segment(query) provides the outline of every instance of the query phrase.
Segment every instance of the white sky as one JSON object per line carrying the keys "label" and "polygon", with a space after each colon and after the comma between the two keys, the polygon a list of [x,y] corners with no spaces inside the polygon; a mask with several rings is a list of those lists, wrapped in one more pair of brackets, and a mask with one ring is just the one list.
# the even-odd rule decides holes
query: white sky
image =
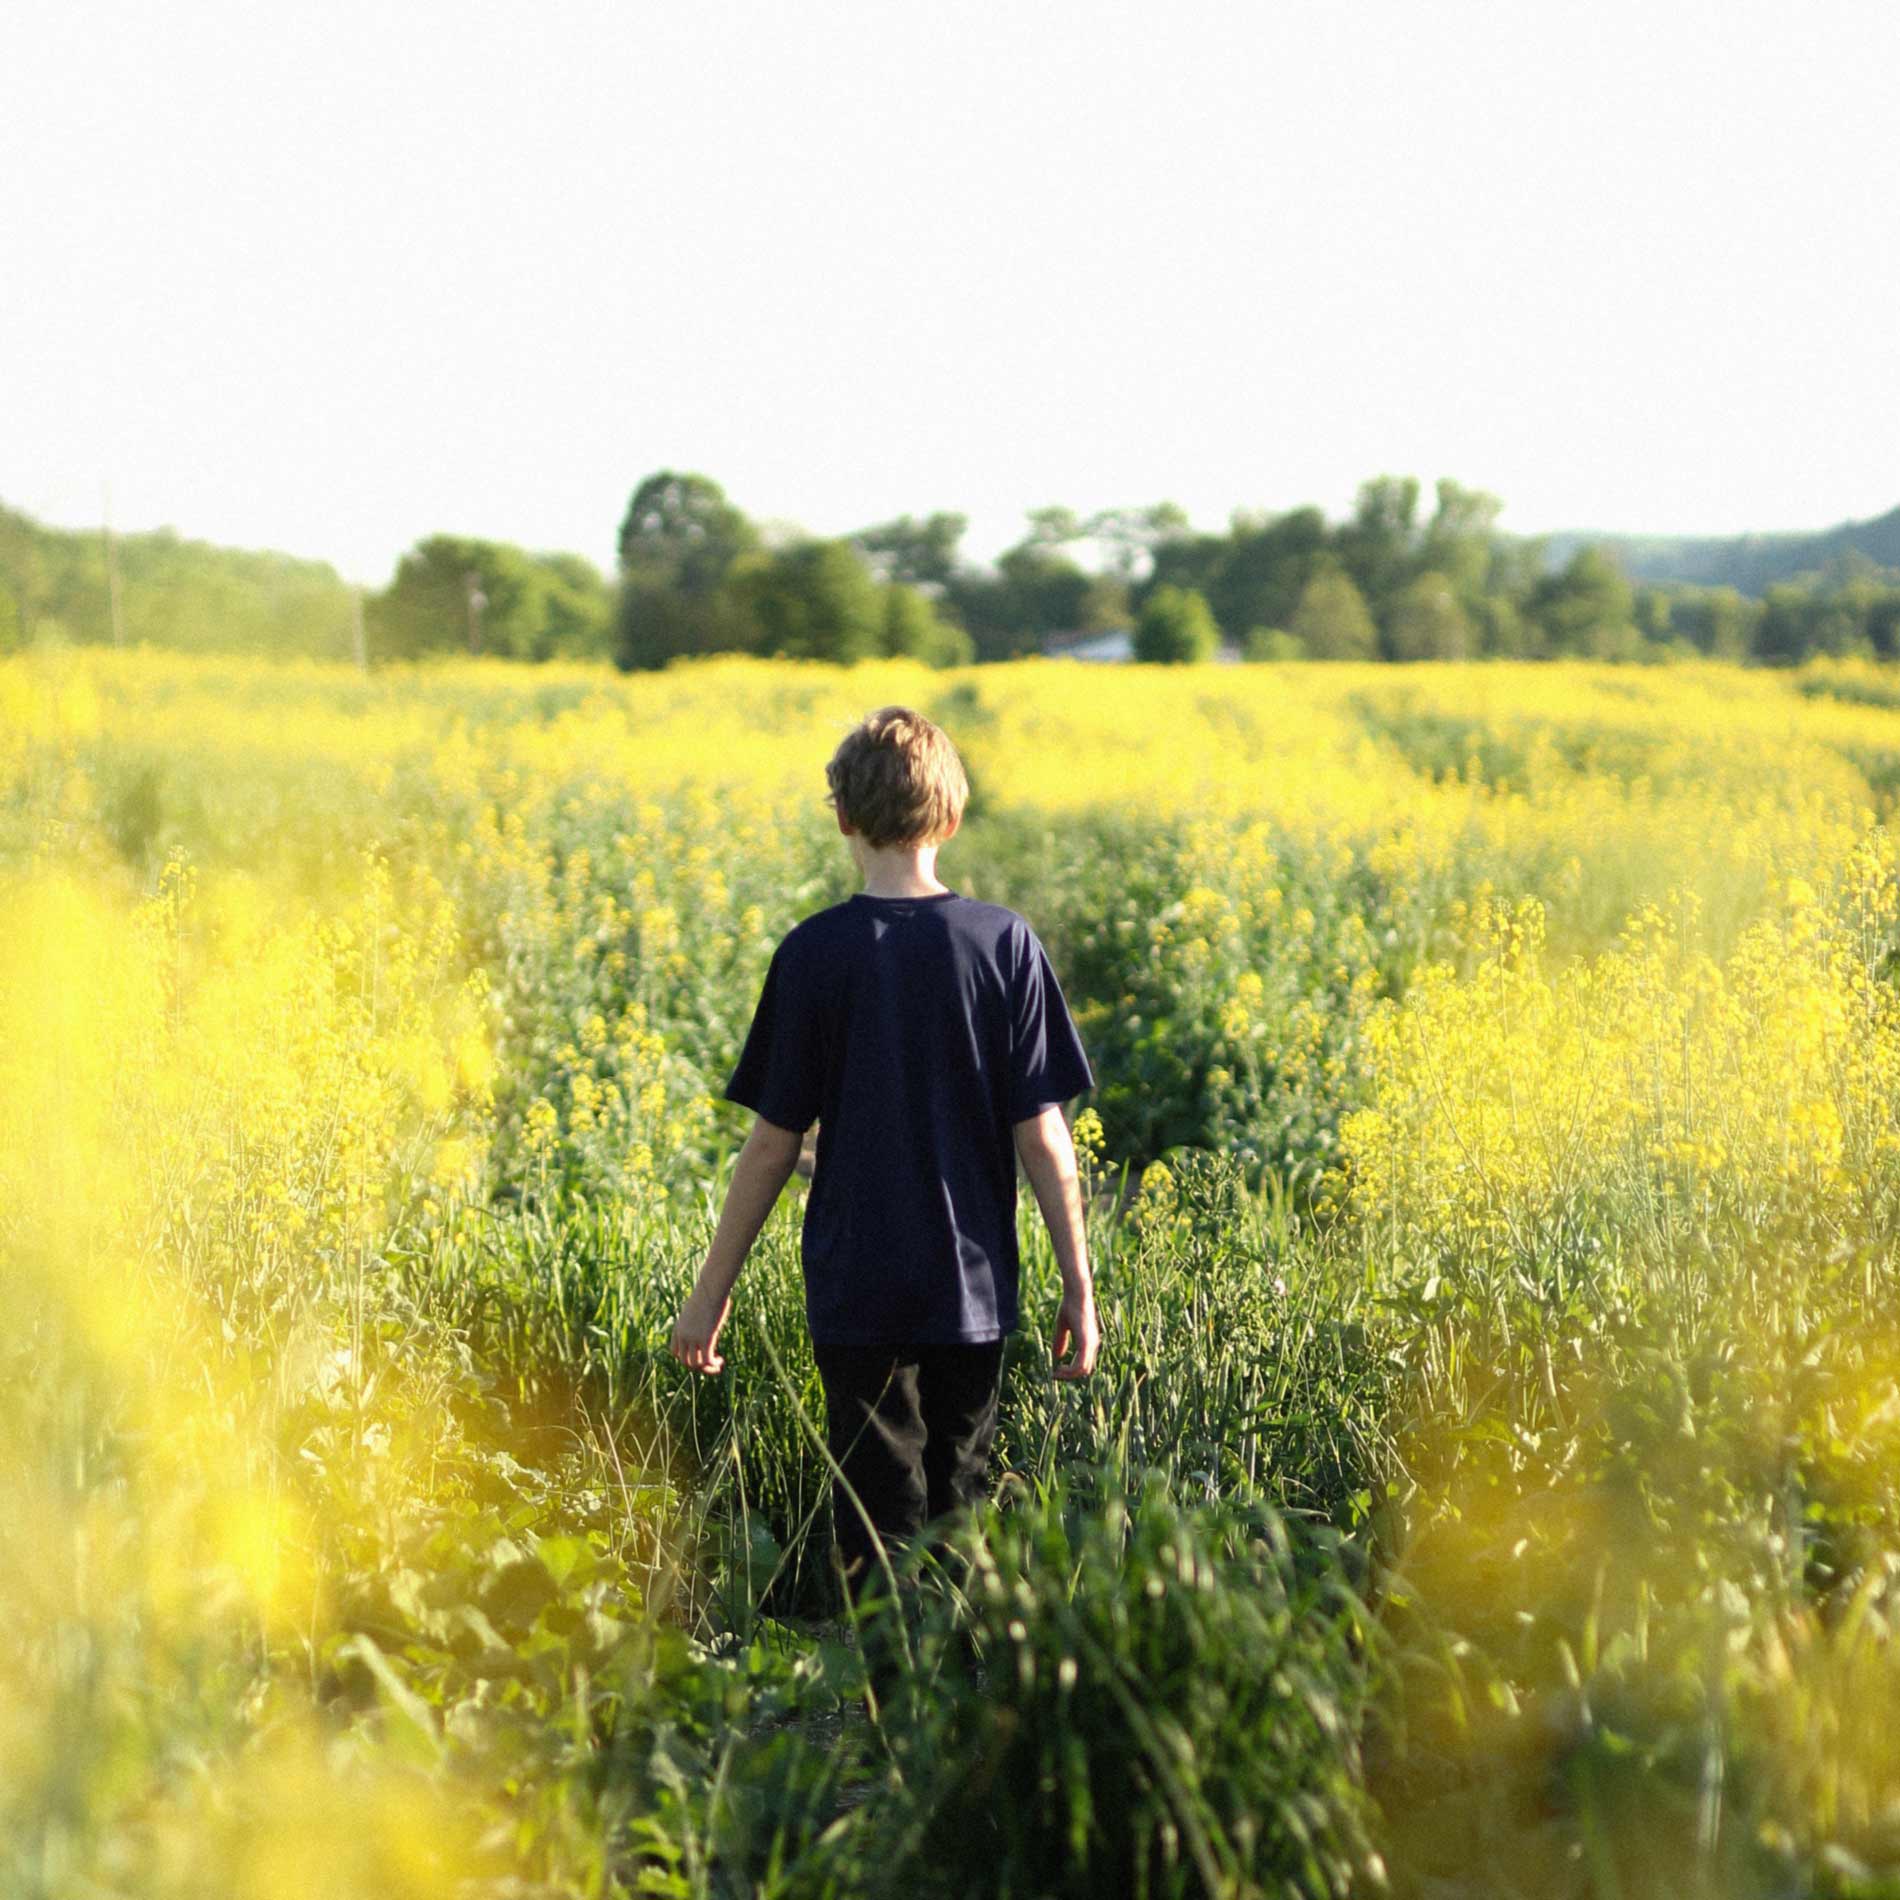
{"label": "white sky", "polygon": [[62,525],[96,523],[108,481],[116,524],[319,556],[379,584],[404,546],[439,530],[580,550],[605,565],[631,487],[659,466],[708,471],[747,512],[831,533],[938,506],[970,513],[977,555],[1013,540],[1026,507],[1176,501],[1213,528],[1235,507],[1345,506],[1371,473],[1449,474],[1506,498],[1505,526],[1709,531],[1815,527],[1900,503],[1900,7],[1887,0],[1510,0],[1506,3],[904,4],[899,0],[492,5],[63,0],[17,10],[0,49],[0,499]]}

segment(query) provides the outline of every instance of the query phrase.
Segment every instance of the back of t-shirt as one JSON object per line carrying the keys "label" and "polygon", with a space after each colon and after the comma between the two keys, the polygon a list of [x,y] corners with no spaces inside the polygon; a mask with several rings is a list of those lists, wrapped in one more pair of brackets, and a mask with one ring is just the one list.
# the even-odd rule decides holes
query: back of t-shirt
{"label": "back of t-shirt", "polygon": [[746,1044],[724,1095],[780,1126],[800,1131],[819,1120],[816,1165],[802,1231],[808,1321],[816,1344],[919,1344],[997,1340],[1017,1321],[1016,1175],[1012,1125],[1094,1086],[1092,1074],[1050,962],[1027,922],[1013,911],[949,892],[916,898],[855,897],[803,920],[775,950]]}

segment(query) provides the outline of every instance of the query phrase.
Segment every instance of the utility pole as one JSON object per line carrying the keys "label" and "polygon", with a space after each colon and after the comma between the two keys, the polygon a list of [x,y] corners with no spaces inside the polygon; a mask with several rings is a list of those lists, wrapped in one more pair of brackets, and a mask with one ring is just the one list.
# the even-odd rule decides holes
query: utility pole
{"label": "utility pole", "polygon": [[108,482],[104,487],[102,532],[113,643],[116,648],[123,648],[124,640],[120,586],[115,543],[111,523],[110,487]]}
{"label": "utility pole", "polygon": [[367,651],[363,593],[361,585],[352,587],[352,610],[353,653],[358,671],[367,672]]}
{"label": "utility pole", "polygon": [[479,655],[481,647],[482,614],[487,602],[487,598],[481,588],[478,572],[470,569],[465,576],[468,606],[468,628],[469,650],[472,655]]}

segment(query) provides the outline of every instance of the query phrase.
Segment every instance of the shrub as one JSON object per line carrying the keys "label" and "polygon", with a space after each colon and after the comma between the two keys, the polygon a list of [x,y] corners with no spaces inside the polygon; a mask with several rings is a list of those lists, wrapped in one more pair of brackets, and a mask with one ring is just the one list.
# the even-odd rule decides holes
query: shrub
{"label": "shrub", "polygon": [[1163,584],[1148,596],[1138,618],[1133,645],[1134,658],[1142,662],[1176,664],[1201,662],[1212,658],[1219,645],[1219,632],[1205,597],[1198,592]]}
{"label": "shrub", "polygon": [[1256,627],[1249,630],[1243,642],[1242,658],[1249,663],[1283,663],[1299,661],[1308,657],[1304,642],[1297,636],[1283,629]]}

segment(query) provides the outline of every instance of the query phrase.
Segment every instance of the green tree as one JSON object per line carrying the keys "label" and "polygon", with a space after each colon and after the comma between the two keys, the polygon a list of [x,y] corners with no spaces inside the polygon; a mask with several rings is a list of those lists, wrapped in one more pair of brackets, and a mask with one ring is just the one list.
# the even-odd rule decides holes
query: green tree
{"label": "green tree", "polygon": [[1488,656],[1511,659],[1534,659],[1544,657],[1546,650],[1542,628],[1524,610],[1519,598],[1511,593],[1489,592],[1475,605],[1474,619],[1480,650]]}
{"label": "green tree", "polygon": [[757,650],[768,655],[852,663],[884,652],[889,618],[886,592],[856,548],[848,540],[803,540],[776,552],[746,576],[742,584],[751,618],[758,630]]}
{"label": "green tree", "polygon": [[968,664],[975,650],[967,632],[942,615],[933,601],[916,588],[898,584],[885,586],[882,651],[893,656],[908,656],[938,667]]}
{"label": "green tree", "polygon": [[1809,607],[1807,590],[1796,582],[1778,582],[1767,587],[1755,629],[1753,656],[1772,664],[1794,664],[1804,657],[1807,650],[1807,626]]}
{"label": "green tree", "polygon": [[623,577],[663,582],[691,593],[708,593],[723,580],[737,557],[759,545],[757,530],[728,500],[719,484],[705,475],[662,471],[646,478],[632,494],[618,534],[619,567]]}
{"label": "green tree", "polygon": [[759,548],[759,532],[727,498],[719,484],[702,474],[662,471],[646,478],[632,494],[618,537],[619,592],[615,607],[614,642],[616,662],[624,669],[659,666],[676,655],[730,650],[752,646],[758,633],[747,616],[738,579]]}
{"label": "green tree", "polygon": [[1748,654],[1759,608],[1730,586],[1680,589],[1672,602],[1671,621],[1673,628],[1703,653],[1720,660],[1739,661]]}
{"label": "green tree", "polygon": [[1900,656],[1900,585],[1883,585],[1869,605],[1866,626],[1867,638],[1877,658],[1888,662]]}
{"label": "green tree", "polygon": [[1029,529],[1022,539],[999,557],[993,573],[958,571],[946,588],[948,604],[971,635],[979,659],[1000,659],[1038,650],[1047,634],[1072,630],[1081,625],[1093,578],[1064,549],[1084,535],[1086,528],[1074,511],[1060,506],[1029,511]]}
{"label": "green tree", "polygon": [[1242,659],[1250,663],[1289,663],[1303,660],[1308,657],[1304,645],[1297,636],[1283,629],[1257,627],[1249,630],[1242,643]]}
{"label": "green tree", "polygon": [[935,592],[947,589],[959,566],[959,545],[969,523],[963,513],[935,512],[920,521],[909,515],[858,532],[849,539],[863,552],[881,578],[891,582]]}
{"label": "green tree", "polygon": [[1189,524],[1185,512],[1172,502],[1165,501],[1145,507],[1113,508],[1096,512],[1082,526],[1082,535],[1108,549],[1109,572],[1126,584],[1134,580],[1144,563],[1151,563],[1156,546],[1186,535]]}
{"label": "green tree", "polygon": [[1559,573],[1545,576],[1532,592],[1531,610],[1545,631],[1550,650],[1559,654],[1582,654],[1600,658],[1625,658],[1638,639],[1632,622],[1633,600],[1631,585],[1614,558],[1601,547],[1587,546],[1578,550]]}
{"label": "green tree", "polygon": [[1043,548],[1055,548],[1070,544],[1085,537],[1090,530],[1073,509],[1058,504],[1030,510],[1026,514],[1031,527],[1022,545]]}
{"label": "green tree", "polygon": [[1215,595],[1223,572],[1233,550],[1229,536],[1206,533],[1182,535],[1160,542],[1150,550],[1151,568],[1144,586],[1175,585],[1204,593],[1222,626],[1229,626],[1226,610]]}
{"label": "green tree", "polygon": [[545,578],[543,602],[543,645],[550,656],[573,659],[603,659],[610,656],[613,624],[613,594],[601,572],[580,554],[546,553],[530,556]]}
{"label": "green tree", "polygon": [[[1267,519],[1236,512],[1220,557],[1204,589],[1218,621],[1227,634],[1238,636],[1254,626],[1284,627],[1290,622],[1309,580],[1328,559],[1328,532],[1322,511],[1311,507],[1292,510]],[[1159,557],[1156,572],[1166,579],[1178,579],[1172,571],[1163,574]]]}
{"label": "green tree", "polygon": [[1469,620],[1449,577],[1430,569],[1407,583],[1397,595],[1388,614],[1388,644],[1391,658],[1401,661],[1462,660],[1469,651],[1471,636]]}
{"label": "green tree", "polygon": [[1219,630],[1205,598],[1197,592],[1165,584],[1152,590],[1142,605],[1133,637],[1133,657],[1140,662],[1173,664],[1194,663],[1211,659],[1219,646]]}
{"label": "green tree", "polygon": [[1364,597],[1349,575],[1335,567],[1324,567],[1307,582],[1292,618],[1290,630],[1312,658],[1323,660],[1364,660],[1378,657],[1378,634]]}
{"label": "green tree", "polygon": [[1072,630],[1079,625],[1093,578],[1073,560],[1054,547],[1031,540],[1006,551],[998,560],[998,577],[1002,585],[1002,612],[1010,630],[1033,649],[1045,634]]}
{"label": "green tree", "polygon": [[1416,520],[1420,483],[1414,478],[1382,475],[1360,485],[1353,517],[1332,538],[1332,547],[1342,565],[1367,600],[1382,606],[1394,595],[1411,569],[1419,537]]}
{"label": "green tree", "polygon": [[1112,572],[1092,576],[1079,604],[1076,625],[1080,630],[1097,633],[1119,630],[1130,625],[1132,614],[1129,583],[1120,575]]}
{"label": "green tree", "polygon": [[1666,644],[1672,635],[1673,599],[1667,588],[1650,585],[1634,588],[1632,610],[1633,622],[1645,641],[1655,644]]}
{"label": "green tree", "polygon": [[1837,583],[1817,585],[1811,593],[1806,630],[1806,651],[1836,657],[1854,655],[1871,657],[1874,650],[1869,628],[1870,609],[1878,591],[1863,576]]}
{"label": "green tree", "polygon": [[1465,487],[1448,477],[1436,482],[1436,508],[1425,530],[1419,556],[1423,570],[1444,574],[1467,609],[1481,598],[1489,584],[1494,556],[1495,526],[1503,505],[1495,495]]}
{"label": "green tree", "polygon": [[11,606],[11,618],[19,644],[29,644],[35,636],[36,622],[50,611],[51,580],[49,543],[54,541],[58,531],[49,530],[22,513],[0,506],[0,584]]}
{"label": "green tree", "polygon": [[565,570],[547,565],[547,557],[535,557],[512,545],[467,537],[440,535],[427,537],[401,559],[390,586],[366,604],[366,628],[370,657],[377,660],[406,660],[432,653],[473,652],[528,661],[546,660],[556,652],[559,631],[584,622],[589,608]]}

